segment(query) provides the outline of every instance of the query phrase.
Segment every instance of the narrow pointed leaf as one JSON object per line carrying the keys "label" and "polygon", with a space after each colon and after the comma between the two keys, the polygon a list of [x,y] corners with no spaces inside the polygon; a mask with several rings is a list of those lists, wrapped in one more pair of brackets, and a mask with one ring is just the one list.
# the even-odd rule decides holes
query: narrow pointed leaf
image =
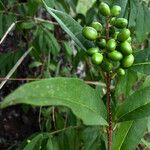
{"label": "narrow pointed leaf", "polygon": [[118,106],[117,110],[116,111],[116,120],[119,121],[124,121],[138,119],[149,116],[150,112],[150,86],[148,86],[143,88],[142,88],[139,90],[135,92],[125,100],[125,101],[122,105]]}
{"label": "narrow pointed leaf", "polygon": [[50,78],[52,79],[47,79],[33,82],[26,84],[18,89],[8,96],[6,97],[4,101],[0,103],[0,108],[4,108],[12,105],[24,103],[22,104],[29,104],[37,106],[46,106],[53,105],[66,106],[70,108],[77,117],[83,120],[84,124],[91,125],[107,125],[107,123],[104,118],[106,118],[106,109],[103,103],[100,99],[96,92],[97,91],[84,83],[84,81],[74,78]]}
{"label": "narrow pointed leaf", "polygon": [[145,129],[146,131],[147,123],[147,119],[143,118],[145,119],[141,119],[133,121],[128,121],[120,123],[118,130],[116,131],[114,136],[113,139],[114,139],[113,144],[113,149],[116,150],[135,150],[140,141],[144,134]]}
{"label": "narrow pointed leaf", "polygon": [[43,1],[44,5],[46,9],[49,13],[49,14],[55,18],[58,23],[62,28],[75,42],[79,47],[86,51],[86,47],[88,47],[92,45],[91,42],[87,41],[82,35],[82,26],[77,22],[69,15],[64,12],[59,11],[51,8],[47,6],[47,5],[44,1],[44,0]]}

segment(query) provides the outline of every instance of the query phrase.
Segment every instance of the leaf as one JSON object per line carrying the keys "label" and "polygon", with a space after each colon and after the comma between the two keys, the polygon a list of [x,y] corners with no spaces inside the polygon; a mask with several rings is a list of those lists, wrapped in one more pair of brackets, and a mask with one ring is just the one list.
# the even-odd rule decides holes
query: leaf
{"label": "leaf", "polygon": [[48,142],[47,140],[46,150],[60,150],[57,143],[56,142],[53,138],[49,137]]}
{"label": "leaf", "polygon": [[140,141],[144,134],[144,132],[146,129],[146,127],[147,119],[139,119],[141,120],[129,121],[128,121],[120,123],[120,124],[117,131],[115,131],[115,133],[113,137],[114,141],[113,140],[114,145],[113,143],[113,149],[116,150],[135,150],[137,145],[138,145]]}
{"label": "leaf", "polygon": [[149,26],[150,22],[149,19],[146,18],[150,18],[150,11],[148,7],[147,7],[143,4],[139,4],[137,10],[138,10],[137,14],[136,23],[136,30],[135,28],[136,32],[136,38],[138,42],[143,42],[147,37],[147,33],[150,32],[150,30]]}
{"label": "leaf", "polygon": [[42,140],[42,134],[39,134],[36,136],[30,141],[29,142],[23,149],[24,150],[35,150],[36,145]]}
{"label": "leaf", "polygon": [[20,25],[21,28],[24,29],[32,29],[35,25],[35,23],[31,21],[25,21],[27,22],[22,22]]}
{"label": "leaf", "polygon": [[46,9],[56,20],[62,28],[75,42],[79,47],[86,51],[86,48],[84,47],[88,47],[92,46],[91,43],[84,38],[81,33],[82,33],[82,26],[79,26],[81,25],[72,18],[72,17],[65,13],[51,8],[47,6],[45,2],[43,0],[44,5]]}
{"label": "leaf", "polygon": [[68,130],[62,131],[63,132],[59,133],[59,136],[55,137],[57,142],[58,142],[60,149],[61,150],[67,150],[65,149],[70,150],[79,150],[81,145],[80,141],[79,140],[79,131],[76,129],[69,127],[71,128],[66,129]]}
{"label": "leaf", "polygon": [[71,56],[73,53],[73,48],[72,48],[70,43],[68,42],[64,42],[64,47],[66,52],[68,56]]}
{"label": "leaf", "polygon": [[150,117],[148,117],[148,123],[147,124],[148,132],[150,132]]}
{"label": "leaf", "polygon": [[100,149],[101,146],[100,141],[101,143],[100,139],[101,140],[100,128],[98,127],[88,127],[84,129],[81,133],[81,140],[83,140],[83,146],[85,150],[93,150]]}
{"label": "leaf", "polygon": [[141,140],[142,142],[146,147],[150,149],[150,142],[147,141],[143,139]]}
{"label": "leaf", "polygon": [[12,105],[24,103],[25,104],[30,104],[36,106],[40,106],[59,105],[66,106],[72,109],[72,110],[77,117],[83,120],[84,124],[91,125],[107,125],[107,123],[104,118],[106,118],[106,109],[103,103],[98,97],[95,90],[89,86],[87,85],[81,80],[74,78],[51,78],[26,84],[23,86],[19,88],[8,96],[6,97],[4,101],[0,103],[0,108],[4,108]]}
{"label": "leaf", "polygon": [[131,69],[137,72],[145,74],[150,74],[150,68],[149,70],[150,64],[150,48],[145,48],[147,49],[141,50],[139,51],[134,54],[135,58],[135,61],[132,68]]}
{"label": "leaf", "polygon": [[118,106],[117,110],[116,111],[116,120],[119,121],[123,121],[139,119],[145,117],[149,116],[150,112],[150,86],[146,86],[148,87],[143,88],[139,90],[138,90],[132,94],[132,95],[128,97],[122,105]]}
{"label": "leaf", "polygon": [[137,82],[137,75],[134,71],[130,70],[127,70],[126,73],[126,75],[121,77],[119,77],[118,83],[115,90],[115,95],[117,99],[119,96],[123,96],[124,98],[128,96],[128,94],[129,96],[132,90],[132,87],[135,82],[136,80]]}

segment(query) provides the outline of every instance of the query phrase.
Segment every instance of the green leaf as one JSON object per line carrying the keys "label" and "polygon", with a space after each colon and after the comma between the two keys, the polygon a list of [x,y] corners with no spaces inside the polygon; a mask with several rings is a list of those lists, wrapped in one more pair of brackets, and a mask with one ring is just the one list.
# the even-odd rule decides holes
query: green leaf
{"label": "green leaf", "polygon": [[27,21],[22,23],[21,22],[20,27],[23,29],[30,29],[34,27],[35,25],[35,23],[31,21]]}
{"label": "green leaf", "polygon": [[128,121],[120,123],[118,129],[117,128],[113,137],[114,141],[113,142],[113,149],[116,150],[135,150],[137,145],[138,145],[140,141],[144,134],[144,132],[146,129],[147,119],[139,119],[141,120],[129,121]]}
{"label": "green leaf", "polygon": [[82,33],[82,26],[80,26],[80,24],[74,20],[71,16],[65,13],[51,8],[47,6],[45,2],[43,1],[44,4],[46,9],[56,20],[62,28],[75,42],[79,47],[86,51],[86,48],[84,47],[88,47],[91,46],[91,43],[84,38],[81,33]]}
{"label": "green leaf", "polygon": [[68,42],[64,42],[64,47],[68,56],[71,56],[73,54],[73,50],[70,43]]}
{"label": "green leaf", "polygon": [[150,149],[150,142],[147,141],[143,139],[141,141],[146,147]]}
{"label": "green leaf", "polygon": [[60,149],[61,150],[67,150],[65,149],[70,150],[79,150],[81,145],[80,141],[79,140],[79,131],[76,129],[69,127],[71,128],[66,129],[68,130],[62,131],[63,132],[59,133],[59,136],[55,137],[55,138],[59,145]]}
{"label": "green leaf", "polygon": [[115,97],[117,98],[121,97],[120,96],[124,98],[131,94],[133,84],[134,84],[136,80],[137,82],[137,75],[134,71],[130,70],[128,70],[127,69],[126,74],[125,76],[119,77],[119,78],[115,91]]}
{"label": "green leaf", "polygon": [[[33,139],[29,141],[27,145],[22,149],[24,150],[35,150],[35,146],[36,148],[37,146],[42,140],[43,135],[42,134],[38,134],[38,135],[33,138]],[[38,150],[38,149],[37,148],[37,150]]]}
{"label": "green leaf", "polygon": [[49,137],[48,142],[47,140],[46,150],[60,150],[57,143],[56,142],[53,138]]}
{"label": "green leaf", "polygon": [[58,54],[60,50],[60,46],[58,42],[57,41],[57,40],[52,33],[47,31],[48,30],[43,29],[45,33],[46,36],[44,36],[45,40],[45,43],[47,43],[49,48],[50,48],[50,52],[51,51],[53,55],[57,55]]}
{"label": "green leaf", "polygon": [[149,116],[150,112],[150,86],[146,86],[148,87],[143,88],[139,90],[138,90],[132,94],[132,95],[128,97],[122,105],[118,106],[117,110],[116,111],[116,120],[119,121],[124,121],[138,119]]}
{"label": "green leaf", "polygon": [[134,54],[135,58],[135,61],[132,68],[131,69],[137,72],[144,74],[150,74],[150,68],[149,70],[150,66],[150,48],[145,48],[147,49],[141,50],[139,51]]}
{"label": "green leaf", "polygon": [[6,97],[4,101],[0,103],[0,108],[4,108],[12,105],[24,103],[25,104],[29,104],[37,106],[42,106],[57,105],[66,106],[72,109],[73,113],[79,118],[83,120],[84,124],[91,125],[107,125],[107,123],[104,118],[106,118],[106,109],[103,103],[98,97],[95,90],[86,84],[81,80],[74,78],[51,78],[26,84],[23,86],[19,88],[8,96]]}
{"label": "green leaf", "polygon": [[146,39],[148,34],[146,33],[150,32],[149,26],[150,22],[150,20],[146,18],[150,18],[150,11],[148,7],[147,7],[143,4],[139,4],[137,10],[138,10],[137,14],[136,23],[136,30],[135,28],[136,32],[136,38],[138,42],[142,42]]}
{"label": "green leaf", "polygon": [[100,145],[101,141],[101,132],[99,127],[88,127],[84,129],[81,133],[81,140],[83,140],[83,146],[85,150],[94,150],[101,149],[101,143]]}

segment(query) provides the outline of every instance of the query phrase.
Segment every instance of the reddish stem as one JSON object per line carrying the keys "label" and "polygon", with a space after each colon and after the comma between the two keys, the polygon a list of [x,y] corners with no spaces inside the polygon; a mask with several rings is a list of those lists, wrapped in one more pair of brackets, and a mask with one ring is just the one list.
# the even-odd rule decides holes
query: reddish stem
{"label": "reddish stem", "polygon": [[[109,125],[107,129],[108,143],[108,150],[112,150],[112,136],[113,132],[112,123],[112,118],[111,103],[111,87],[110,89],[111,85],[111,77],[110,73],[107,73],[106,76],[107,92],[107,107],[108,117],[108,121]],[[107,17],[106,20],[106,40],[109,40],[109,19],[111,18]]]}
{"label": "reddish stem", "polygon": [[111,104],[111,88],[110,90],[111,82],[111,77],[109,73],[108,73],[106,77],[107,85],[107,105],[108,117],[108,121],[109,125],[107,129],[108,141],[108,150],[111,150],[112,148],[112,136],[113,132],[112,123],[112,119]]}

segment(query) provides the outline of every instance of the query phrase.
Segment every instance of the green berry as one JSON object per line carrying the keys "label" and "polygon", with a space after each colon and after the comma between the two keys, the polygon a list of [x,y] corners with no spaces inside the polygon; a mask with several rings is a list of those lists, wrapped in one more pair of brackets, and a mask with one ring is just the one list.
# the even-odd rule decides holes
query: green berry
{"label": "green berry", "polygon": [[123,68],[119,68],[117,71],[117,74],[120,76],[124,76],[125,74],[125,70]]}
{"label": "green berry", "polygon": [[126,41],[120,44],[120,48],[121,52],[125,55],[129,55],[132,54],[132,48],[130,44],[131,43],[129,43]]}
{"label": "green berry", "polygon": [[127,40],[127,42],[131,43],[132,42],[132,38],[130,36]]}
{"label": "green berry", "polygon": [[88,27],[84,27],[82,31],[83,36],[87,39],[92,41],[96,40],[96,39],[98,36],[98,34],[96,30],[92,27],[86,26]]}
{"label": "green berry", "polygon": [[106,45],[107,50],[110,51],[114,51],[116,49],[116,45],[117,45],[115,40],[114,39],[110,39],[110,41],[109,39]]}
{"label": "green berry", "polygon": [[116,40],[119,33],[120,32],[116,32],[111,36]]}
{"label": "green berry", "polygon": [[107,60],[104,60],[101,65],[102,69],[107,72],[108,72],[112,71],[113,67],[113,64]]}
{"label": "green berry", "polygon": [[102,15],[105,16],[109,16],[110,14],[110,9],[108,5],[106,3],[102,2],[101,3],[99,7],[99,10]]}
{"label": "green berry", "polygon": [[121,62],[121,66],[124,68],[127,68],[132,66],[134,62],[134,56],[131,54],[123,58]]}
{"label": "green berry", "polygon": [[130,36],[130,30],[125,28],[126,29],[122,29],[118,35],[117,38],[117,40],[123,42],[127,40]]}
{"label": "green berry", "polygon": [[110,24],[113,25],[115,25],[116,18],[114,17],[113,16],[110,20]]}
{"label": "green berry", "polygon": [[103,55],[99,53],[94,53],[96,54],[93,54],[91,59],[93,64],[98,65],[100,65],[102,63],[103,59]]}
{"label": "green berry", "polygon": [[115,27],[120,28],[126,28],[128,24],[128,20],[124,18],[119,18],[117,19],[116,19],[115,23]]}
{"label": "green berry", "polygon": [[99,39],[101,40],[97,42],[98,46],[103,49],[104,48],[106,47],[106,40],[104,39]]}
{"label": "green berry", "polygon": [[101,23],[97,22],[93,22],[91,25],[91,27],[92,27],[99,32],[101,32],[103,27],[102,27]]}
{"label": "green berry", "polygon": [[121,11],[121,7],[117,5],[114,5],[111,9],[111,16],[114,16],[115,17],[120,15]]}
{"label": "green berry", "polygon": [[92,56],[94,54],[99,52],[99,48],[97,47],[93,47],[89,49],[87,50],[89,51],[87,51],[90,56]]}
{"label": "green berry", "polygon": [[111,60],[116,61],[120,61],[123,57],[122,53],[121,53],[117,51],[113,51],[113,52],[108,53],[108,56]]}

